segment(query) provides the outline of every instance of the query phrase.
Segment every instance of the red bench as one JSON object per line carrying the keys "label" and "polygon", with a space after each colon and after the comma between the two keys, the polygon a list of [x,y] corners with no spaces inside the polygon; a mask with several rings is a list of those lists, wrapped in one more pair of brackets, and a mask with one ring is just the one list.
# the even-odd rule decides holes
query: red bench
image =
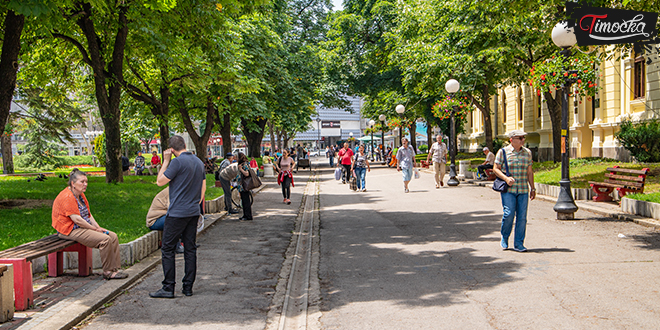
{"label": "red bench", "polygon": [[[593,201],[612,201],[610,194],[615,189],[618,191],[619,197],[623,197],[629,193],[643,193],[644,191],[645,180],[649,170],[647,167],[641,170],[636,170],[619,168],[619,166],[615,166],[611,168],[607,168],[608,173],[605,174],[606,179],[602,182],[592,181],[588,181],[592,189],[597,195],[593,197]],[[637,176],[629,176],[633,174]],[[621,175],[623,174],[630,174],[628,175]]]}
{"label": "red bench", "polygon": [[2,251],[0,251],[0,264],[12,264],[14,268],[14,282],[15,306],[17,311],[25,310],[31,307],[33,303],[32,268],[32,260],[44,256],[48,255],[48,272],[50,277],[55,277],[63,274],[63,252],[78,252],[78,276],[89,276],[92,272],[92,249],[74,241],[61,239],[56,235],[52,235],[41,239]]}
{"label": "red bench", "polygon": [[487,176],[487,180],[490,181],[494,181],[496,179],[496,175],[492,169],[485,169],[484,171]]}

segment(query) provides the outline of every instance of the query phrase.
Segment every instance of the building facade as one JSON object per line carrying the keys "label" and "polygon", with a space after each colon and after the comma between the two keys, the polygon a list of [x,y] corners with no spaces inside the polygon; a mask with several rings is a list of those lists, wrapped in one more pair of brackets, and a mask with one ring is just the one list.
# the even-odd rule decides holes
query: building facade
{"label": "building facade", "polygon": [[362,119],[360,110],[363,104],[363,100],[358,97],[351,97],[347,97],[350,103],[349,107],[350,111],[337,108],[326,108],[318,105],[316,109],[318,116],[313,116],[309,128],[306,132],[300,133],[293,139],[294,143],[305,143],[309,146],[316,147],[322,149],[329,145],[333,145],[348,139],[352,136],[356,139],[362,138],[362,132],[367,126],[368,119]]}
{"label": "building facade", "polygon": [[[597,84],[601,87],[594,98],[569,98],[570,158],[603,157],[627,161],[631,160],[630,153],[620,145],[615,136],[622,121],[627,119],[637,122],[660,117],[660,62],[650,62],[648,58],[658,58],[658,53],[645,56],[633,56],[602,61],[599,70],[600,78]],[[491,101],[491,120],[493,127],[493,137],[508,140],[507,133],[516,129],[521,129],[528,133],[526,144],[535,154],[535,159],[541,161],[552,160],[553,150],[552,126],[544,96],[539,96],[529,85],[501,87]],[[465,133],[458,135],[461,151],[476,152],[485,140],[482,113],[475,109],[468,118]]]}

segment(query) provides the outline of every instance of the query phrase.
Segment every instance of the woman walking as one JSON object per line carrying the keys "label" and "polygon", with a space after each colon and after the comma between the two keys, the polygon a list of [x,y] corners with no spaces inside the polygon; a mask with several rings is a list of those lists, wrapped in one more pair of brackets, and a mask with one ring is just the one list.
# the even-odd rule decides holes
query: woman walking
{"label": "woman walking", "polygon": [[396,153],[397,170],[402,172],[403,176],[404,190],[405,194],[409,192],[409,188],[408,186],[413,174],[413,170],[415,166],[415,162],[414,159],[415,153],[413,149],[409,144],[408,138],[402,138],[402,145]]}
{"label": "woman walking", "polygon": [[364,145],[360,145],[357,153],[354,158],[351,169],[356,178],[357,182],[357,191],[366,192],[366,181],[365,183],[366,172],[370,170],[370,165],[366,154]]}
{"label": "woman walking", "polygon": [[52,225],[58,233],[59,238],[78,242],[88,247],[100,249],[104,279],[123,279],[129,276],[119,271],[121,266],[117,234],[99,226],[91,213],[88,202],[84,194],[88,185],[88,179],[85,173],[75,168],[69,175],[68,187],[59,193],[54,201],[52,211]]}
{"label": "woman walking", "polygon": [[289,157],[289,153],[285,148],[281,158],[274,164],[276,172],[278,170],[278,184],[280,184],[282,188],[283,199],[284,197],[283,203],[287,204],[291,204],[290,195],[290,187],[294,186],[292,170],[295,166],[295,162],[293,158]]}
{"label": "woman walking", "polygon": [[238,166],[239,172],[236,177],[236,181],[238,182],[237,188],[240,194],[243,212],[243,216],[238,220],[253,220],[251,207],[250,196],[250,190],[243,190],[242,182],[244,177],[250,177],[250,168],[249,163],[247,158],[244,153],[238,152]]}
{"label": "woman walking", "polygon": [[[503,209],[503,216],[501,226],[501,246],[504,250],[508,248],[508,240],[512,230],[514,216],[516,216],[514,242],[514,250],[518,252],[525,252],[524,242],[526,230],[526,220],[528,205],[528,199],[532,200],[535,199],[536,191],[534,187],[534,174],[532,168],[532,156],[531,151],[523,146],[526,133],[521,130],[515,130],[509,133],[510,141],[510,145],[501,149],[497,154],[493,171],[496,175],[507,183],[508,187],[507,192],[502,192],[501,197]],[[507,166],[510,177],[502,171],[503,167],[507,172]]]}

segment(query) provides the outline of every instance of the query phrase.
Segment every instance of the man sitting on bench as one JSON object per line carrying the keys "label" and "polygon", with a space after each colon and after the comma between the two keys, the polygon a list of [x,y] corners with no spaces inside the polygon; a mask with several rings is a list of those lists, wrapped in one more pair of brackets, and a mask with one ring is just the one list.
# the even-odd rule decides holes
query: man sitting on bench
{"label": "man sitting on bench", "polygon": [[482,164],[477,167],[478,171],[478,175],[480,180],[484,181],[488,179],[488,175],[485,174],[485,170],[489,169],[493,169],[494,161],[495,161],[495,157],[494,153],[490,152],[488,147],[484,147],[483,150],[484,154],[486,155],[486,159]]}

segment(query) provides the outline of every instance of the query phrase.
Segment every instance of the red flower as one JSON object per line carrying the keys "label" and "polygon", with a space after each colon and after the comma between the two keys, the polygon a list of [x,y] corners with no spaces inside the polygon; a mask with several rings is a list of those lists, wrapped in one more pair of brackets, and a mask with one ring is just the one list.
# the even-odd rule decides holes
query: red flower
{"label": "red flower", "polygon": [[580,80],[579,78],[577,81],[578,84],[581,84],[582,82],[581,78]]}
{"label": "red flower", "polygon": [[564,76],[567,77],[569,73],[567,71],[566,73],[565,71]]}

